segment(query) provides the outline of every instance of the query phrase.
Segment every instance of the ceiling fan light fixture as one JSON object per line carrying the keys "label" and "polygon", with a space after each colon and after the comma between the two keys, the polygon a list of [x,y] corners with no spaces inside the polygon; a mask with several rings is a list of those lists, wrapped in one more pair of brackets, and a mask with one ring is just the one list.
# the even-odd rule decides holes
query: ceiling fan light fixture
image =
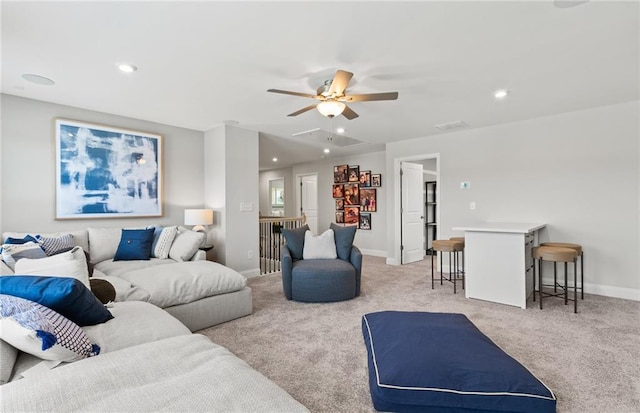
{"label": "ceiling fan light fixture", "polygon": [[341,114],[344,110],[346,106],[344,103],[334,100],[326,100],[321,102],[316,106],[319,112],[323,115],[327,117],[332,118]]}

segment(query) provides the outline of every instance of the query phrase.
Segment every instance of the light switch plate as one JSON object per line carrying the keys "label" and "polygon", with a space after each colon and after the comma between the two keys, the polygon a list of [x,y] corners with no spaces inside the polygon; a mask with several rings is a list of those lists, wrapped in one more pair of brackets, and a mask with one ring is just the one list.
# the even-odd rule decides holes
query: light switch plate
{"label": "light switch plate", "polygon": [[470,182],[468,181],[462,181],[464,182],[460,182],[460,189],[469,189],[470,187]]}

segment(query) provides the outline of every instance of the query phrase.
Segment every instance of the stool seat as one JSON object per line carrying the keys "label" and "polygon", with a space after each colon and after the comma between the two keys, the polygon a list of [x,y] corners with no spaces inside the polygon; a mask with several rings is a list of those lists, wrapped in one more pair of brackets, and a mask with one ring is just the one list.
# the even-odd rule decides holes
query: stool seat
{"label": "stool seat", "polygon": [[464,242],[461,242],[453,240],[435,240],[431,243],[434,250],[442,252],[454,252],[461,251],[464,247]]}
{"label": "stool seat", "polygon": [[555,247],[570,248],[576,250],[579,256],[582,252],[582,246],[578,244],[561,242],[545,242],[540,244],[540,246],[551,247]]}
{"label": "stool seat", "polygon": [[575,249],[562,247],[555,247],[541,246],[539,247],[534,247],[532,251],[533,258],[540,259],[544,261],[559,262],[572,262],[576,260],[579,254]]}
{"label": "stool seat", "polygon": [[448,239],[450,240],[460,242],[464,243],[463,244],[463,248],[464,247],[465,239],[465,237],[452,237]]}

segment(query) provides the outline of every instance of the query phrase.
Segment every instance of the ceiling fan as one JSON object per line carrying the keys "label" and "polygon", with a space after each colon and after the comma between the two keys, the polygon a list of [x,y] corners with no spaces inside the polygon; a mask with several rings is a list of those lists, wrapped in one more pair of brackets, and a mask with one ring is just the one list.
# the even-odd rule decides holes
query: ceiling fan
{"label": "ceiling fan", "polygon": [[398,92],[394,92],[363,94],[345,95],[346,88],[354,73],[341,70],[338,69],[333,79],[325,81],[323,85],[318,88],[316,95],[305,93],[295,92],[276,89],[267,89],[268,92],[311,98],[320,101],[294,112],[287,116],[296,116],[315,108],[322,114],[327,117],[332,118],[341,114],[349,120],[356,119],[359,115],[346,105],[344,102],[358,102],[371,101],[394,100],[398,99]]}

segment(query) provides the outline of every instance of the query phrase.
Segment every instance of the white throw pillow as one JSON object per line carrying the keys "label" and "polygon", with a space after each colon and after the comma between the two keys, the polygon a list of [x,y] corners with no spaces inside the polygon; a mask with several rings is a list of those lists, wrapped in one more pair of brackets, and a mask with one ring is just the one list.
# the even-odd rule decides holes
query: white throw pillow
{"label": "white throw pillow", "polygon": [[152,256],[156,258],[164,259],[168,258],[171,248],[173,242],[177,234],[178,230],[176,226],[170,226],[162,229],[160,234],[156,240],[155,238],[152,250]]}
{"label": "white throw pillow", "polygon": [[305,240],[303,250],[303,259],[336,259],[337,256],[333,229],[329,229],[322,234],[317,236],[308,230],[305,233]]}
{"label": "white throw pillow", "polygon": [[92,263],[97,263],[114,258],[120,242],[122,234],[122,228],[104,228],[90,227],[88,229],[90,250],[89,251],[90,259]]}
{"label": "white throw pillow", "polygon": [[198,250],[206,238],[206,234],[189,230],[183,227],[179,227],[178,232],[174,240],[169,253],[169,258],[181,262],[190,260]]}
{"label": "white throw pillow", "polygon": [[72,277],[81,281],[86,287],[90,289],[89,277],[85,254],[81,247],[76,246],[69,251],[49,257],[36,259],[23,258],[16,262],[15,269],[15,274],[26,275],[56,276],[61,277]]}

